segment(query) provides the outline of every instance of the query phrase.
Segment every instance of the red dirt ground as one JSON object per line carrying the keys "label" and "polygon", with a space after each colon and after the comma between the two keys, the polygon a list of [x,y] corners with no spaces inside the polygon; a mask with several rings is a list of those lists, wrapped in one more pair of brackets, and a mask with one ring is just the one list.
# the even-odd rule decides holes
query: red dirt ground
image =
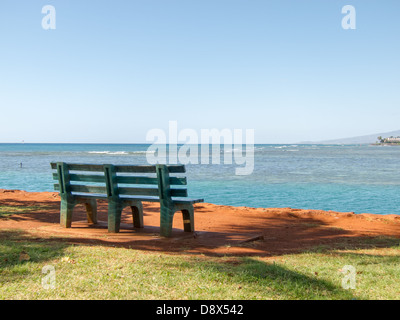
{"label": "red dirt ground", "polygon": [[144,229],[133,229],[131,214],[127,208],[123,214],[120,234],[111,234],[107,232],[107,204],[99,201],[98,225],[88,225],[83,206],[77,206],[73,216],[72,228],[63,228],[59,226],[59,197],[57,193],[50,192],[34,193],[16,190],[8,190],[0,189],[0,206],[21,207],[21,208],[36,207],[33,211],[0,217],[0,235],[8,230],[20,230],[41,239],[57,237],[74,244],[118,246],[141,250],[175,253],[215,255],[241,255],[272,256],[309,250],[317,246],[333,248],[347,248],[358,247],[369,239],[379,237],[400,238],[400,215],[383,215],[344,213],[330,211],[283,208],[256,208],[223,206],[206,203],[195,205],[195,233],[183,233],[182,216],[179,212],[175,214],[173,236],[169,238],[159,237],[159,205],[152,203],[144,203]]}

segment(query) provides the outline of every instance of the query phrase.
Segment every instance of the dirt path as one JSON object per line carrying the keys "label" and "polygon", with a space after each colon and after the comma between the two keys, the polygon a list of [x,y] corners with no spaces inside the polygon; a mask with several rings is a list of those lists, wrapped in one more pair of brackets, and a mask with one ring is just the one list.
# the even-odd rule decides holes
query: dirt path
{"label": "dirt path", "polygon": [[[195,205],[195,233],[186,233],[182,231],[183,226],[182,217],[180,213],[175,214],[173,237],[168,239],[159,237],[159,208],[157,204],[144,203],[144,229],[133,229],[132,218],[128,210],[123,212],[121,232],[117,234],[108,234],[107,229],[107,206],[105,202],[99,202],[98,225],[89,225],[86,221],[86,216],[83,207],[77,207],[73,217],[72,228],[67,229],[59,227],[59,198],[57,193],[48,192],[38,193],[0,189],[0,206],[3,211],[16,212],[6,216],[0,214],[0,236],[8,230],[18,229],[41,238],[59,237],[70,243],[87,244],[97,244],[128,247],[134,249],[175,253],[218,255],[246,255],[271,256],[304,251],[317,246],[326,246],[334,248],[355,247],[365,244],[367,239],[381,237],[400,238],[400,215],[381,215],[329,212],[318,210],[306,210],[286,208],[255,208],[222,206],[205,203]],[[22,214],[19,210],[26,210]]]}

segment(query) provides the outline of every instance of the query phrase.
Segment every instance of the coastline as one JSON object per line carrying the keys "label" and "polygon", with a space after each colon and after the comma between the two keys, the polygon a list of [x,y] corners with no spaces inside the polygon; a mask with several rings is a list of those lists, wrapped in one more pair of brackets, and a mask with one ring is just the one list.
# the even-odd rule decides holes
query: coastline
{"label": "coastline", "polygon": [[[182,229],[182,214],[176,213],[174,217],[173,234],[172,239],[158,238],[159,224],[159,205],[155,203],[144,203],[144,220],[145,228],[141,230],[133,229],[130,211],[124,210],[121,222],[121,232],[117,234],[109,234],[106,227],[107,215],[107,203],[100,201],[98,213],[99,225],[89,225],[86,221],[86,215],[83,207],[77,207],[74,212],[72,228],[64,229],[59,226],[59,197],[57,192],[32,192],[0,189],[0,228],[3,232],[17,229],[27,233],[46,238],[57,236],[62,236],[73,242],[80,243],[96,243],[165,252],[183,252],[190,253],[269,256],[308,250],[317,246],[327,246],[342,247],[357,245],[362,240],[374,238],[400,238],[400,215],[356,214],[352,212],[342,212],[287,208],[262,208],[236,207],[203,203],[195,205],[195,233],[185,233]],[[7,209],[9,207],[10,214],[3,216]],[[180,240],[180,245],[176,246],[176,240]]]}
{"label": "coastline", "polygon": [[370,144],[373,146],[400,146],[400,143],[372,143],[374,144]]}

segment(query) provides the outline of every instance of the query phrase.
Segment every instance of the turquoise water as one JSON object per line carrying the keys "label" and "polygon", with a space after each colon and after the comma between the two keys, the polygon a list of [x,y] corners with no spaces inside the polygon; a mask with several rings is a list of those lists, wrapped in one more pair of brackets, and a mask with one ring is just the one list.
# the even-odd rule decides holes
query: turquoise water
{"label": "turquoise water", "polygon": [[[204,198],[206,202],[228,205],[256,207],[285,207],[342,211],[352,211],[357,213],[400,214],[400,147],[387,147],[362,145],[344,146],[322,145],[254,145],[254,170],[251,175],[239,176],[235,175],[235,168],[242,165],[230,164],[187,164],[187,174],[189,181],[189,196]],[[0,189],[19,189],[29,191],[53,191],[53,184],[49,162],[56,161],[83,163],[147,164],[146,153],[149,145],[138,144],[0,144]],[[221,163],[225,153],[221,149]]]}

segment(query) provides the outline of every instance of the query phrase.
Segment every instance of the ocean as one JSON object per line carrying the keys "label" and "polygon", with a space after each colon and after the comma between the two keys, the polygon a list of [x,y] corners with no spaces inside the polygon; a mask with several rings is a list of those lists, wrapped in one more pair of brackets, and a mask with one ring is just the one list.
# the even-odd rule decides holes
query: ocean
{"label": "ocean", "polygon": [[[248,175],[235,175],[235,170],[240,164],[223,164],[224,156],[227,151],[221,148],[221,164],[187,164],[187,172],[189,197],[203,197],[206,202],[224,205],[255,207],[284,207],[329,210],[345,212],[385,214],[400,214],[400,147],[390,146],[355,145],[267,145],[254,145],[254,171]],[[147,164],[146,156],[149,145],[142,144],[0,144],[0,189],[15,189],[38,192],[45,191],[53,191],[53,182],[51,173],[50,162],[57,161],[80,163]]]}

